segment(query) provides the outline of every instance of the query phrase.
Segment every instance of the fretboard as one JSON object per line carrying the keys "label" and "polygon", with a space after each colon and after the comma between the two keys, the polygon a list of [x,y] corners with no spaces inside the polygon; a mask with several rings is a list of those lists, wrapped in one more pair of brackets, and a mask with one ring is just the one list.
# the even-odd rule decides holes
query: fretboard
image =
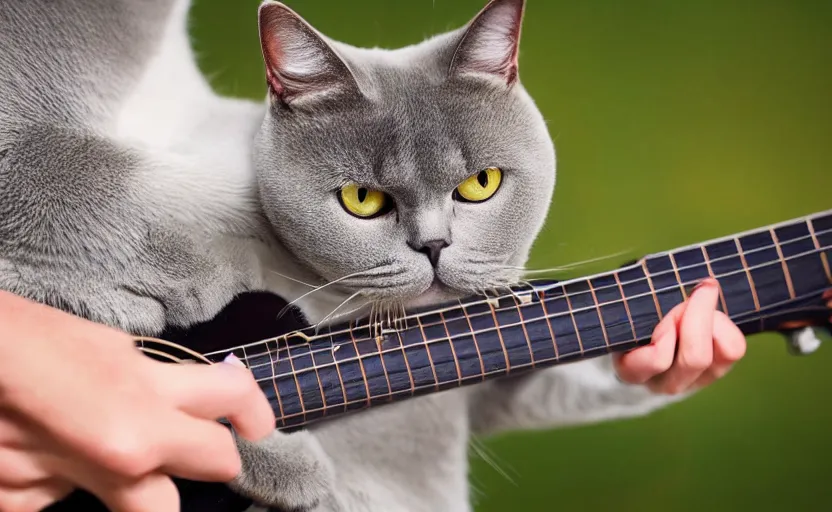
{"label": "fretboard", "polygon": [[563,282],[548,281],[513,289],[513,293],[495,298],[478,297],[410,313],[393,326],[357,322],[326,328],[320,333],[307,330],[207,355],[217,362],[232,350],[253,372],[273,406],[281,428],[299,427],[315,420],[415,396],[634,348],[649,342],[654,327],[675,306],[685,300],[695,285],[711,275],[721,284],[719,307],[748,334],[777,330],[786,320],[823,321],[831,314],[820,297],[832,284],[832,210],[778,225],[651,256],[616,271]]}

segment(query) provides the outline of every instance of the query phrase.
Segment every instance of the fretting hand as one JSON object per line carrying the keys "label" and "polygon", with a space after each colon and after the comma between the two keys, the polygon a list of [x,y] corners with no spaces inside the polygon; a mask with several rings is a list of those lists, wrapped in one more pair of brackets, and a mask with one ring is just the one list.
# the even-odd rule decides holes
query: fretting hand
{"label": "fretting hand", "polygon": [[229,482],[240,471],[240,459],[230,431],[214,420],[227,416],[241,436],[256,441],[273,431],[275,419],[270,406],[249,372],[232,364],[202,365],[172,365],[153,361],[137,351],[128,335],[0,291],[0,510],[7,512],[35,512],[64,497],[75,488],[83,488],[98,496],[113,512],[178,512],[179,498],[169,475],[195,480]]}
{"label": "fretting hand", "polygon": [[735,363],[743,357],[746,351],[746,337],[727,315],[717,310],[719,295],[719,283],[713,279],[706,279],[694,290],[688,300],[672,309],[661,321],[654,330],[650,344],[627,353],[614,355],[616,370],[620,379],[630,384],[645,384],[656,393],[667,394],[678,394],[698,389],[708,385],[727,374]]}

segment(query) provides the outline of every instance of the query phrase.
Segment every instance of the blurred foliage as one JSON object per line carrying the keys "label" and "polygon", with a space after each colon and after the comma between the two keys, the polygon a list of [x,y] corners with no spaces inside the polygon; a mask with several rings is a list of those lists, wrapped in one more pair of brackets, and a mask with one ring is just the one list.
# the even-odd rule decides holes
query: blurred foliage
{"label": "blurred foliage", "polygon": [[[521,79],[546,116],[558,153],[558,185],[547,225],[534,250],[531,268],[544,268],[629,250],[622,257],[580,268],[582,274],[603,270],[640,256],[832,208],[832,2],[821,0],[703,0],[692,2],[673,0],[597,0],[582,2],[529,0],[521,50]],[[817,510],[832,501],[832,451],[832,412],[828,401],[832,386],[832,346],[808,358],[789,357],[778,335],[753,336],[747,357],[726,379],[686,401],[645,418],[554,431],[514,434],[485,442],[485,451],[498,470],[480,456],[472,457],[472,491],[479,512],[557,510],[684,511],[753,509]],[[286,2],[326,35],[357,46],[399,47],[466,23],[486,0],[299,0]],[[202,68],[222,94],[263,99],[264,84],[256,21],[256,1],[197,0],[191,25]]]}

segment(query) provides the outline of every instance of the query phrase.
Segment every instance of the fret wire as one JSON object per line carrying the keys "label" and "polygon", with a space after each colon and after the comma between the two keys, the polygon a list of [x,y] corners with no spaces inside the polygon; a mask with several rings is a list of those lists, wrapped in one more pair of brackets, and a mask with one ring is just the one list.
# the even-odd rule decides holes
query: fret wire
{"label": "fret wire", "polygon": [[[713,271],[710,258],[704,245],[700,247],[703,255],[708,272],[711,278],[717,279]],[[721,304],[723,309],[723,313],[730,316],[729,312],[722,288],[722,286],[718,286],[718,292]]]}
{"label": "fret wire", "polygon": [[598,300],[593,286],[591,280],[587,280],[593,300],[595,304],[597,311],[601,328],[605,343],[608,349],[610,347],[610,343],[605,324],[600,304]]}
{"label": "fret wire", "polygon": [[557,342],[551,323],[548,319],[549,315],[546,305],[545,292],[541,291],[539,294],[539,301],[543,311],[545,317],[547,317],[546,322],[548,329],[550,333],[553,345],[556,360],[559,359],[559,350]]}
{"label": "fret wire", "polygon": [[519,299],[512,297],[514,301],[520,320],[521,327],[529,350],[530,359],[533,369],[535,365],[535,358],[531,344],[531,339],[527,331],[524,318],[520,304]]}
{"label": "fret wire", "polygon": [[[431,385],[424,385],[422,386],[417,386],[415,392],[411,394],[409,390],[398,391],[389,395],[392,401],[398,396],[412,396],[417,392],[429,389]],[[484,376],[486,379],[492,376],[504,376],[503,369],[488,371]],[[532,367],[531,363],[523,363],[516,365],[515,369],[521,370],[526,369],[531,369]],[[624,342],[619,342],[612,345],[612,349],[624,345],[628,345],[634,343],[631,341],[626,341]],[[541,360],[540,363],[557,362],[556,358],[549,357]],[[291,419],[300,416],[300,413],[294,413],[282,418],[284,420]],[[363,402],[363,400],[357,400],[349,403],[348,405],[358,404]],[[310,410],[309,413],[320,412],[315,410]],[[461,381],[457,385],[462,386]]]}
{"label": "fret wire", "polygon": [[614,272],[613,274],[620,291],[622,297],[622,301],[626,311],[634,339],[637,337],[634,320],[631,313],[628,303],[627,298],[625,293],[619,276],[619,272]]}
{"label": "fret wire", "polygon": [[[428,359],[430,365],[434,380],[434,387],[437,391],[439,388],[439,380],[438,376],[432,356],[429,349],[426,349],[427,353]],[[430,342],[427,338],[424,328],[423,324],[419,316],[416,316],[417,323],[421,333],[421,337],[424,340],[426,348]]]}
{"label": "fret wire", "polygon": [[672,252],[668,254],[672,267],[673,271],[675,274],[676,279],[680,284],[680,290],[682,294],[684,301],[687,301],[688,297],[687,291],[686,291],[684,286],[681,285],[682,281],[677,264],[675,258],[674,254]]}
{"label": "fret wire", "polygon": [[743,268],[746,274],[749,283],[752,296],[756,311],[760,311],[760,304],[755,284],[745,256],[739,240],[739,238],[734,238],[735,243],[741,262]]}
{"label": "fret wire", "polygon": [[247,354],[246,348],[244,347],[242,347],[243,357],[243,361],[247,368],[250,365],[249,360]]}
{"label": "fret wire", "polygon": [[463,314],[465,317],[469,327],[472,333],[472,337],[477,355],[480,363],[482,373],[485,374],[485,370],[484,361],[480,349],[479,343],[476,337],[476,331],[474,328],[467,310],[464,305],[461,301],[459,301]]}
{"label": "fret wire", "polygon": [[568,313],[571,318],[573,326],[575,330],[576,336],[579,346],[581,355],[585,354],[584,353],[584,348],[581,335],[579,330],[577,324],[573,309],[570,298],[565,286],[563,288],[564,295],[567,301]]}
{"label": "fret wire", "polygon": [[[625,341],[613,343],[610,348],[614,349],[619,347],[632,345],[636,340]],[[485,376],[486,379],[491,376],[499,376],[503,375],[503,370],[499,369],[488,372]],[[389,397],[394,400],[397,396],[413,396],[407,391],[398,391]],[[545,364],[551,362],[558,362],[557,358],[548,357],[539,361],[538,364]],[[531,369],[531,363],[524,363],[516,366],[515,369],[520,370],[527,369]],[[429,385],[418,386],[415,391],[417,392],[432,387]],[[293,418],[302,415],[299,413],[294,413],[283,418],[284,420]],[[772,306],[776,307],[793,301],[791,300],[787,301],[783,301]],[[741,317],[753,313],[760,313],[755,311],[750,311],[737,316]],[[753,317],[742,321],[743,323],[757,320],[757,318]],[[363,400],[351,401],[348,405],[361,403]],[[799,296],[796,300],[803,298]],[[318,412],[313,410],[310,413]]]}
{"label": "fret wire", "polygon": [[[810,254],[818,252],[814,250],[790,256],[787,260],[795,259]],[[479,329],[476,333],[482,333],[494,331],[500,334],[500,327]],[[752,269],[758,269],[773,265],[779,265],[779,262],[768,262],[768,263],[756,265]],[[555,318],[573,314],[570,312],[560,313],[551,314],[548,318]],[[732,271],[721,275],[721,277],[738,274],[744,272],[741,268],[740,270]],[[628,298],[631,299],[653,295],[651,291]],[[574,312],[579,312],[593,310],[595,306],[575,309]],[[442,338],[435,340],[427,341],[425,345],[429,345],[434,342],[438,342],[447,341],[447,338]],[[518,327],[521,323],[514,323],[501,326],[505,328]],[[604,305],[615,304],[624,300],[605,301]],[[455,339],[461,336],[469,335],[466,333],[455,335],[451,335],[450,339]],[[682,284],[689,285],[696,284],[702,281],[694,280]],[[676,286],[672,286],[658,290],[659,292],[671,290]],[[769,306],[761,307],[761,311],[780,304],[779,303]],[[545,317],[540,317],[527,321],[540,321],[545,319]],[[737,318],[741,317],[750,313],[750,311],[736,315]],[[494,315],[495,322],[495,326],[498,325]],[[507,367],[509,362],[506,355]],[[252,366],[252,368],[256,368],[260,366]],[[812,293],[806,296],[812,296]]]}
{"label": "fret wire", "polygon": [[[307,413],[306,408],[305,401],[303,397],[303,392],[301,386],[299,382],[299,372],[295,368],[294,363],[294,359],[291,353],[291,347],[289,346],[287,350],[289,356],[289,360],[292,372],[298,393],[298,398],[303,416],[305,422],[307,418]],[[313,359],[312,363],[315,367],[314,359]]]}
{"label": "fret wire", "polygon": [[447,339],[449,343],[456,368],[457,375],[458,379],[457,380],[461,382],[464,378],[462,373],[461,368],[454,345],[453,340],[448,328],[447,323],[442,312],[439,312],[440,319],[446,333],[448,337]]}
{"label": "fret wire", "polygon": [[[387,383],[388,391],[388,395],[393,392],[392,387],[392,383],[390,379],[389,374],[387,370],[383,355],[383,350],[381,346],[383,342],[383,337],[382,340],[377,340],[376,344],[379,350],[381,366]],[[388,320],[388,328],[390,324]]]}
{"label": "fret wire", "polygon": [[643,259],[641,262],[642,267],[654,301],[659,320],[661,321],[663,317],[662,309],[661,308],[656,291],[655,291],[651,276],[646,264],[647,259]]}
{"label": "fret wire", "polygon": [[807,221],[808,228],[809,226],[810,235],[816,248],[820,253],[821,260],[828,280],[831,285],[832,283],[832,270],[830,270],[830,264],[826,255],[824,251],[821,247],[815,231],[812,218]]}
{"label": "fret wire", "polygon": [[[490,309],[500,344],[503,351],[506,364],[506,375],[510,375],[512,366],[509,358],[507,348],[505,344],[496,314],[496,312],[492,304],[489,301],[488,306]],[[484,332],[481,329],[480,332]]]}
{"label": "fret wire", "polygon": [[[754,317],[747,319],[741,319],[747,315],[763,313],[766,310],[773,309],[786,304],[799,300],[812,298],[817,292],[782,301],[766,306],[762,307],[760,312],[754,311],[748,311],[737,315],[734,320],[739,323],[744,323],[757,320],[760,317]],[[613,348],[624,345],[630,345],[638,341],[638,339],[633,339],[620,342],[611,343],[610,348]],[[366,358],[378,355],[378,353],[362,355],[345,361],[349,362]],[[522,363],[515,366],[515,369],[526,367],[530,367],[530,363]],[[427,342],[427,345],[439,342],[447,341],[447,339],[438,339]],[[502,369],[489,372],[489,374],[503,373]],[[388,349],[379,353],[389,353],[397,349]],[[555,358],[546,358],[540,362],[556,360]],[[545,319],[541,317],[529,321],[540,321]],[[515,327],[520,324],[512,324],[505,327]],[[256,382],[263,382],[268,379],[261,379]],[[350,402],[357,403],[363,402],[363,400]],[[278,378],[284,377],[289,375],[280,375]],[[457,334],[451,338],[458,338]],[[417,387],[417,390],[426,386]],[[324,367],[332,363],[327,363]],[[305,371],[309,371],[312,369],[306,369]],[[300,415],[299,412],[294,415]],[[779,314],[783,312],[776,312]],[[393,396],[389,394],[386,396]]]}
{"label": "fret wire", "polygon": [[358,347],[356,338],[354,334],[352,323],[350,323],[349,332],[352,344],[355,352],[358,358],[359,366],[361,370],[363,383],[364,383],[366,394],[366,402],[368,406],[371,405],[372,397],[369,387],[369,383],[361,354]]}
{"label": "fret wire", "polygon": [[[264,341],[279,340],[282,336],[275,337],[250,343],[203,354],[206,357],[227,353],[240,348],[263,345]],[[711,276],[716,278],[711,267],[711,262],[716,262],[734,257],[736,255],[731,255],[710,259],[703,245],[690,246],[693,248],[697,248],[701,250],[705,259],[705,263]],[[576,279],[557,283],[549,283],[544,286],[538,287],[531,286],[536,293],[561,285],[568,284],[579,281]],[[745,251],[746,255],[774,248],[773,244]],[[403,317],[402,320],[406,320],[410,318],[414,318],[418,315],[435,314],[440,310],[431,310],[431,311],[416,313]],[[787,241],[784,245],[810,239],[813,235],[807,235]],[[677,270],[688,270],[697,268],[701,264],[697,263],[681,267]],[[475,301],[468,304],[470,306],[489,303],[491,299],[482,299],[484,300]],[[645,280],[640,278],[629,281],[623,282],[623,284],[636,284]],[[723,312],[727,312],[721,290],[720,291],[720,297],[723,304]],[[832,232],[832,229],[815,232],[816,235]],[[652,275],[657,276],[672,272],[672,270],[659,272]],[[345,334],[348,332],[345,328],[340,331],[336,331],[332,334]],[[613,287],[616,285],[611,285],[598,288],[599,290]],[[819,246],[818,251],[824,256],[823,250]],[[305,336],[310,340],[315,339],[315,336]],[[651,255],[651,257],[659,256],[663,254]],[[257,354],[251,357],[256,357],[263,354]],[[805,252],[804,254],[809,254],[812,252]],[[681,248],[676,251],[685,250]],[[712,243],[713,241],[704,243]]]}
{"label": "fret wire", "polygon": [[768,231],[770,231],[778,256],[781,261],[789,292],[790,297],[793,299],[795,298],[795,293],[793,284],[792,279],[777,236],[773,227]]}
{"label": "fret wire", "polygon": [[[328,326],[330,343],[334,363],[345,404],[344,405],[344,409],[345,413],[348,410],[346,405],[348,398],[345,385],[343,376],[337,356],[335,348],[334,337],[333,339],[331,326],[332,325]],[[323,394],[324,402],[326,405],[325,397]]]}
{"label": "fret wire", "polygon": [[412,392],[415,388],[415,382],[409,362],[405,349],[404,343],[401,336],[401,332],[396,331],[396,333],[399,343],[401,351],[406,367],[408,374],[411,390]]}
{"label": "fret wire", "polygon": [[[310,347],[309,353],[312,363],[315,368],[315,374],[321,395],[321,399],[324,406],[324,410],[328,409],[327,408],[326,397],[323,386],[317,366],[314,357],[315,357]],[[334,353],[333,355],[333,361],[334,359]]]}
{"label": "fret wire", "polygon": [[[773,265],[780,265],[780,262],[772,261],[751,267],[751,270],[761,269]],[[788,260],[799,258],[811,254],[817,253],[817,250],[812,250],[790,256]],[[745,272],[742,268],[734,271],[727,272],[720,275],[719,277],[726,277]],[[652,292],[647,292],[642,294],[636,295],[628,298],[631,299],[645,297],[652,294]],[[496,325],[496,309],[495,311],[489,302],[490,309]],[[587,308],[581,308],[574,310],[577,312],[587,311],[594,308],[594,306]],[[697,284],[701,281],[694,280],[683,284],[688,285]],[[605,302],[604,305],[623,302],[620,300],[619,300]],[[674,286],[658,290],[659,292],[671,290],[676,287]],[[495,330],[490,328],[489,329],[481,330],[480,332]],[[250,357],[256,357],[261,356],[264,354],[262,353]],[[570,313],[563,313],[559,315],[565,316]],[[710,276],[716,278],[711,271]],[[440,325],[438,323],[429,325]],[[326,349],[319,349],[322,350],[329,350],[328,348]],[[258,366],[252,366],[253,369]],[[556,297],[553,300],[560,297]]]}
{"label": "fret wire", "polygon": [[[275,360],[271,350],[269,350],[267,345],[267,351],[269,356],[272,376],[271,380],[274,388],[281,417],[284,417],[285,415],[282,403],[282,399],[277,385],[277,379],[275,367]],[[276,354],[279,361],[279,350]],[[345,395],[345,401],[348,399]],[[245,348],[243,348],[244,352],[245,355]],[[277,343],[274,344],[277,346]]]}

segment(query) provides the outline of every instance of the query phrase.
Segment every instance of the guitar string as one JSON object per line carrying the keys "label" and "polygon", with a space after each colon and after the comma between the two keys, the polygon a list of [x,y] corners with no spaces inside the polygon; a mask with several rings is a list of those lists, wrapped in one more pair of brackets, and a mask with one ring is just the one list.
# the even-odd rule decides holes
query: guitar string
{"label": "guitar string", "polygon": [[[465,336],[470,336],[475,340],[477,335],[495,331],[499,329],[507,329],[534,322],[547,321],[557,318],[569,316],[582,311],[595,311],[597,307],[601,307],[615,303],[623,302],[623,300],[617,300],[594,306],[589,306],[577,309],[571,312],[555,313],[515,323],[481,329],[423,341],[407,345],[400,342],[399,346],[366,354],[361,354],[341,360],[336,360],[334,354],[341,345],[334,345],[315,352],[311,351],[293,355],[288,359],[296,359],[300,357],[309,356],[322,352],[329,352],[333,354],[333,362],[320,365],[316,365],[313,358],[313,365],[298,372],[275,374],[271,377],[257,380],[259,382],[283,378],[289,376],[297,376],[308,371],[332,367],[341,364],[358,361],[362,358],[380,356],[389,353],[399,352],[411,347],[416,348],[428,347],[436,343],[447,342]],[[799,296],[788,300],[761,308],[760,312],[785,303],[800,300]],[[676,290],[680,286],[670,286],[656,291],[657,294],[669,290]],[[269,366],[269,362],[258,365],[248,366],[252,370]],[[630,300],[640,297],[650,297],[654,294],[649,292],[626,299]],[[759,311],[753,310],[745,313],[738,313],[734,318],[745,316]],[[796,258],[810,253],[803,253],[786,259]],[[693,284],[700,281],[692,281],[681,284],[686,285]],[[771,262],[764,265],[776,265],[780,262]],[[276,362],[288,360],[276,358]],[[752,269],[761,268],[761,264],[752,268]],[[254,358],[264,356],[251,356],[250,360]],[[375,341],[370,338],[362,341]],[[815,293],[806,295],[806,297],[811,297]]]}
{"label": "guitar string", "polygon": [[[313,356],[338,350],[341,345],[333,345],[300,353],[297,353],[299,348],[307,345],[293,346],[295,354],[291,354],[290,347],[278,347],[277,351],[269,349],[265,352],[248,356],[247,362],[269,355],[273,359],[276,351],[277,353],[277,361],[294,359],[306,356]],[[526,319],[525,324],[546,319],[554,319],[588,311],[597,311],[601,307],[626,302],[634,299],[653,296],[654,292],[647,292],[633,296],[599,303],[569,311],[550,314],[531,319]],[[474,335],[506,328],[521,326],[519,322],[495,327],[464,333],[447,338],[437,338],[437,341],[444,341],[461,336]],[[675,291],[682,287],[700,282],[695,280],[658,289],[654,293],[659,294],[666,291]],[[749,268],[752,270],[780,264],[778,262],[770,262]],[[718,275],[722,277],[744,273],[744,269]],[[786,259],[798,258],[817,252],[817,250],[795,255]],[[267,365],[266,363],[259,365],[252,365],[248,364],[250,369],[260,368]],[[375,341],[375,338],[360,338],[358,342]],[[289,358],[279,356],[280,352],[289,351]],[[547,302],[564,298],[562,297],[554,297],[546,300]],[[468,315],[473,318],[481,315]],[[485,311],[483,315],[491,314]],[[461,320],[461,318],[456,318],[452,320]],[[408,346],[419,346],[417,344]],[[399,334],[397,330],[393,332]]]}
{"label": "guitar string", "polygon": [[[372,397],[372,400],[387,399],[391,401],[400,396],[412,396],[423,390],[435,389],[439,386],[459,387],[467,380],[473,382],[481,382],[481,379],[505,374],[505,369],[491,370],[483,375],[460,377],[454,380],[433,383],[395,391]],[[322,395],[323,406],[313,409],[308,409],[304,412],[292,413],[277,418],[285,424],[286,420],[301,417],[305,420],[308,415],[321,412],[325,413],[330,410],[343,408],[347,409],[352,405],[361,404],[368,405],[368,398],[346,401],[346,396],[344,403],[333,405],[326,405],[325,399]],[[553,357],[542,358],[535,361],[513,365],[511,369],[524,370],[531,370],[536,365],[548,363],[553,361],[557,363],[564,355]],[[632,344],[635,340],[626,340],[601,347],[590,349],[590,352],[607,352],[611,349]],[[810,297],[814,294],[807,294],[802,296],[775,304],[765,308],[776,307],[790,302],[794,300],[801,300]],[[756,322],[765,318],[765,315],[759,315],[740,321],[746,323]],[[759,312],[751,311],[737,316],[743,316]],[[574,355],[576,352],[568,355]]]}
{"label": "guitar string", "polygon": [[[289,346],[278,346],[274,349],[269,349],[267,345],[271,342],[275,343],[282,338],[287,339],[293,336],[290,334],[245,345],[205,354],[205,356],[209,356],[231,352],[240,348],[265,345],[267,351],[249,355],[250,359],[264,356],[269,353],[275,354],[281,359],[281,352],[289,352]],[[514,306],[498,307],[493,311],[498,312],[513,310],[521,306],[512,295],[505,295],[496,300],[512,299]],[[313,341],[322,338],[331,338],[336,335],[350,332],[350,330],[330,331],[331,332],[313,337],[309,337],[307,341]],[[589,290],[542,299],[548,302],[569,297],[575,297],[582,294],[590,294]],[[709,266],[704,262],[677,268],[678,271],[690,270]],[[429,311],[419,315],[428,316],[432,314],[443,313],[457,308],[457,306],[450,306],[443,309]],[[326,347],[295,356],[289,354],[289,358],[300,357],[310,354],[322,353],[328,351],[331,347]],[[787,260],[801,257],[824,251],[826,249],[817,249],[791,256]],[[748,271],[782,263],[778,258],[778,261],[772,261],[749,268]],[[746,272],[745,268],[717,275],[714,277],[725,277]],[[642,284],[646,282],[646,277],[635,280],[621,282],[622,286],[630,284]],[[492,311],[486,311],[479,313],[469,313],[470,319],[490,315]],[[460,303],[463,309],[477,305],[491,302],[493,301],[480,301],[474,303],[464,304]],[[678,283],[656,293],[685,286],[689,283]],[[357,326],[352,329],[353,333],[371,328],[369,326]],[[596,287],[595,291],[606,289],[619,288],[615,285]],[[628,300],[646,296],[653,296],[646,291],[645,294],[627,297]],[[423,327],[439,326],[442,322],[429,323],[423,322]],[[623,298],[615,301],[603,303],[599,306],[623,302]],[[675,273],[674,269],[666,272],[657,272],[654,277],[663,274]],[[572,312],[595,309],[595,305],[581,309],[577,309]],[[363,338],[358,341],[365,341],[372,338]],[[712,259],[711,263],[717,261],[722,258]],[[783,244],[787,244],[801,239],[796,239]],[[772,247],[761,248],[761,250],[774,248]],[[738,257],[736,254],[727,257]]]}
{"label": "guitar string", "polygon": [[[371,325],[356,325],[351,329],[344,329],[337,331],[331,331],[326,334],[311,335],[292,333],[216,351],[205,353],[204,356],[209,357],[240,349],[258,346],[283,339],[284,341],[292,337],[302,338],[307,342],[319,339],[347,333],[351,331],[371,328]],[[661,276],[698,268],[739,256],[739,253],[714,258],[703,262],[658,272],[651,274],[652,279]],[[594,276],[579,278],[533,287],[528,293],[544,293],[555,288],[564,288],[568,285],[588,281],[595,278],[604,277],[604,273]],[[412,314],[402,317],[399,322],[449,311],[458,308],[454,305],[438,309]],[[488,298],[459,305],[465,307],[471,307],[511,298],[516,302],[512,294],[507,294],[494,298]],[[816,231],[814,235],[808,235],[784,242],[782,246],[815,238],[816,236],[832,232],[832,229]],[[772,244],[742,252],[746,256],[760,251],[775,249],[776,245]],[[627,281],[621,281],[622,286],[646,283],[648,278],[643,277]],[[586,290],[563,295],[552,298],[573,297],[590,292]],[[602,290],[618,288],[618,283],[595,288],[596,292]],[[497,308],[497,312],[513,309],[510,305],[505,308]],[[424,326],[440,325],[440,323],[425,323]],[[472,315],[475,317],[491,313],[485,312]],[[629,270],[629,268],[621,268],[617,272]],[[822,251],[826,249],[816,249],[812,252]],[[265,355],[265,352],[253,356]],[[794,257],[812,253],[808,252]],[[527,293],[526,290],[519,293]]]}

